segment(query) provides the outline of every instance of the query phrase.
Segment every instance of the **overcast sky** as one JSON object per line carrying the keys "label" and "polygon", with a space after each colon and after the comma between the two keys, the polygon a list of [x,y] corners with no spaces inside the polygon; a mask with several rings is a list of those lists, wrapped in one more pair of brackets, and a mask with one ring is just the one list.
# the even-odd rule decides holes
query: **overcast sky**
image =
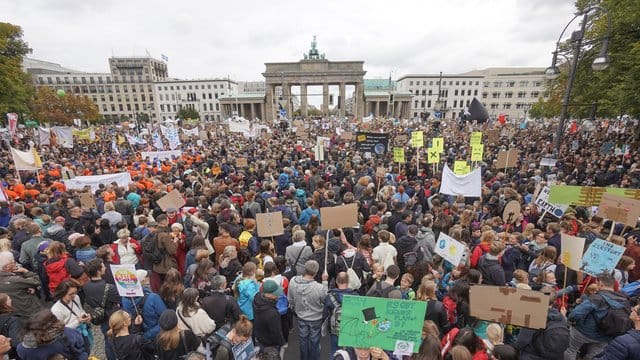
{"label": "overcast sky", "polygon": [[24,38],[33,50],[32,58],[55,62],[70,68],[85,71],[108,72],[108,58],[113,54],[117,56],[144,56],[147,52],[159,59],[161,54],[168,55],[169,76],[182,79],[224,77],[240,80],[263,80],[264,62],[298,61],[308,49],[313,35],[318,35],[318,48],[330,60],[364,60],[368,78],[387,78],[391,72],[394,79],[409,73],[456,73],[496,66],[549,66],[558,35],[574,13],[574,2],[569,0],[481,0],[359,1],[348,0],[296,1],[236,0],[232,1],[98,0],[1,0],[0,5],[0,20],[19,25],[24,29]]}

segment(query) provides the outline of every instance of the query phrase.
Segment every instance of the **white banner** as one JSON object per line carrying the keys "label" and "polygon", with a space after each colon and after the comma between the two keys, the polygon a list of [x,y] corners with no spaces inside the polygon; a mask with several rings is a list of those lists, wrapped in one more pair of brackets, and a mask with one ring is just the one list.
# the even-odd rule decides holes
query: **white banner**
{"label": "white banner", "polygon": [[564,213],[567,209],[568,205],[550,203],[548,199],[549,199],[550,188],[547,186],[543,187],[535,200],[535,204],[544,211],[546,211],[552,215],[558,218],[562,217]]}
{"label": "white banner", "polygon": [[199,135],[199,130],[197,127],[195,128],[189,130],[184,128],[182,128],[183,133],[188,136],[198,137]]}
{"label": "white banner", "polygon": [[169,145],[170,150],[174,150],[179,147],[181,143],[179,135],[177,129],[172,126],[167,128],[165,132],[165,137],[167,138]]}
{"label": "white banner", "polygon": [[41,146],[46,145],[48,146],[51,145],[51,138],[50,129],[48,128],[39,127],[38,130],[39,137],[40,143]]}
{"label": "white banner", "polygon": [[434,252],[439,255],[443,258],[448,261],[454,266],[458,266],[465,252],[465,245],[450,237],[441,232],[439,235]]}
{"label": "white banner", "polygon": [[580,266],[582,262],[582,257],[584,250],[585,238],[573,236],[563,233],[561,233],[561,246],[562,252],[560,255],[560,261],[569,268],[576,270],[580,270]]}
{"label": "white banner", "polygon": [[32,148],[30,151],[21,151],[11,147],[11,151],[12,155],[15,165],[16,170],[36,170],[42,168],[42,163],[38,164],[38,162],[36,158],[36,154]]}
{"label": "white banner", "polygon": [[86,186],[90,186],[92,193],[99,189],[99,184],[109,184],[114,182],[120,187],[127,187],[132,181],[130,174],[127,172],[122,172],[122,173],[88,176],[77,176],[73,179],[65,180],[64,181],[65,186],[69,189],[82,189]]}
{"label": "white banner", "polygon": [[158,160],[172,160],[173,157],[180,158],[182,154],[183,153],[179,150],[174,150],[170,151],[155,151],[141,152],[141,156],[143,160],[147,158],[148,158],[153,161]]}
{"label": "white banner", "polygon": [[142,286],[139,279],[137,278],[136,273],[135,265],[131,264],[123,264],[121,265],[110,265],[111,270],[119,295],[123,297],[137,297],[144,296]]}
{"label": "white banner", "polygon": [[456,175],[450,170],[446,164],[443,169],[442,180],[439,193],[451,195],[462,195],[466,197],[481,197],[481,189],[482,185],[481,174],[481,169],[477,168],[466,175]]}
{"label": "white banner", "polygon": [[73,143],[74,145],[72,131],[71,127],[65,127],[58,126],[50,128],[52,132],[53,131],[57,139],[57,145],[61,146],[65,148],[73,148]]}

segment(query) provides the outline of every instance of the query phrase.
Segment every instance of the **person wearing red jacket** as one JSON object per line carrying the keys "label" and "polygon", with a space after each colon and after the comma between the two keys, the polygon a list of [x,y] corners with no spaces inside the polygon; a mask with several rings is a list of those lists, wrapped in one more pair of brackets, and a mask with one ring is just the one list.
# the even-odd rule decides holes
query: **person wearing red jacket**
{"label": "person wearing red jacket", "polygon": [[481,235],[480,242],[474,249],[471,256],[470,260],[471,268],[476,268],[480,259],[485,253],[489,252],[491,245],[495,239],[495,233],[492,231],[486,231]]}
{"label": "person wearing red jacket", "polygon": [[114,264],[132,264],[136,266],[136,269],[141,268],[142,264],[142,248],[138,241],[132,238],[128,229],[124,228],[119,230],[117,233],[118,240],[111,244],[111,247],[114,253],[112,260]]}

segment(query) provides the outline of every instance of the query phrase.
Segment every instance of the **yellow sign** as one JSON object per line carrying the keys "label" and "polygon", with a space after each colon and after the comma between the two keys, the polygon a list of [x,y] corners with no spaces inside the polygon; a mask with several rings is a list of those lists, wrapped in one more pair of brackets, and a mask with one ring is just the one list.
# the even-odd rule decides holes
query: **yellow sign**
{"label": "yellow sign", "polygon": [[464,175],[470,172],[470,167],[467,163],[466,161],[455,161],[454,164],[454,173],[458,175]]}
{"label": "yellow sign", "polygon": [[394,147],[393,151],[394,161],[395,162],[401,163],[405,163],[405,161],[404,148]]}
{"label": "yellow sign", "polygon": [[474,132],[471,134],[470,141],[471,146],[475,146],[481,144],[482,144],[482,132]]}
{"label": "yellow sign", "polygon": [[422,131],[413,131],[411,134],[411,146],[414,147],[423,147],[424,145],[424,136]]}
{"label": "yellow sign", "polygon": [[471,150],[471,161],[482,161],[483,157],[484,144],[476,144],[476,145],[472,145]]}
{"label": "yellow sign", "polygon": [[358,142],[362,142],[366,141],[366,135],[358,135],[357,140]]}
{"label": "yellow sign", "polygon": [[433,149],[439,151],[439,153],[442,153],[444,150],[444,138],[440,137],[441,138],[433,138],[433,142],[432,147]]}
{"label": "yellow sign", "polygon": [[427,163],[430,164],[435,164],[440,162],[440,152],[433,148],[428,148],[427,151]]}

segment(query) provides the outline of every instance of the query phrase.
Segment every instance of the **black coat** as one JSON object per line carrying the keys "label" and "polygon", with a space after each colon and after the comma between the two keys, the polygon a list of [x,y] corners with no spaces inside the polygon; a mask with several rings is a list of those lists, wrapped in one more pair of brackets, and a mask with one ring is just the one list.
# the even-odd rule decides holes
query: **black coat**
{"label": "black coat", "polygon": [[483,284],[487,285],[506,286],[505,276],[505,272],[500,264],[497,259],[488,259],[486,254],[480,258],[477,269],[482,273],[483,277]]}
{"label": "black coat", "polygon": [[215,291],[201,300],[201,307],[207,313],[209,317],[215,321],[216,329],[217,330],[226,324],[233,324],[239,320],[241,312],[237,303],[232,296],[231,296],[219,291]]}
{"label": "black coat", "polygon": [[261,345],[265,347],[274,346],[280,346],[286,343],[282,332],[280,315],[276,307],[276,301],[267,298],[261,293],[257,293],[253,301],[254,325],[253,333],[256,337]]}

